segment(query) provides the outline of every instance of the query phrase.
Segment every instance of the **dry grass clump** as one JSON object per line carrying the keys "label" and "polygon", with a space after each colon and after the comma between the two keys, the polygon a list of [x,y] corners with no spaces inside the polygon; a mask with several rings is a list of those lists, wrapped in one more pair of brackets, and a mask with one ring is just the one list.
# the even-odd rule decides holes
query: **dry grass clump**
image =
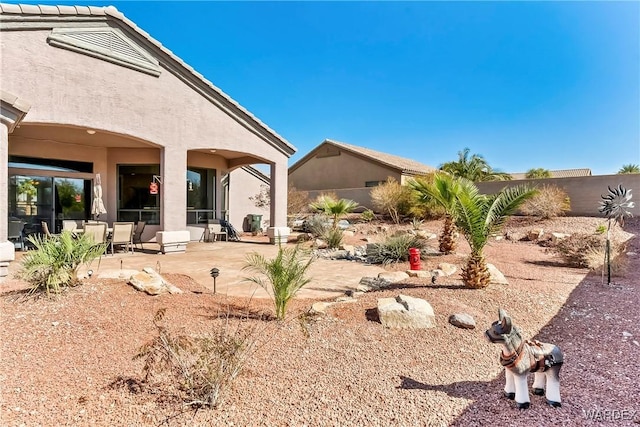
{"label": "dry grass clump", "polygon": [[570,209],[570,200],[566,192],[557,186],[551,185],[543,185],[538,191],[536,195],[526,201],[521,205],[520,210],[524,215],[540,217],[542,219],[554,218],[563,214]]}
{"label": "dry grass clump", "polygon": [[153,319],[158,335],[143,346],[135,357],[144,360],[145,384],[157,393],[178,397],[188,406],[197,407],[216,407],[222,403],[225,396],[247,360],[256,351],[258,334],[255,326],[246,326],[241,320],[235,319],[227,313],[222,326],[214,331],[203,336],[192,336],[172,332],[161,324],[167,310],[160,308]]}
{"label": "dry grass clump", "polygon": [[[588,268],[594,270],[603,266],[605,260],[606,242],[602,235],[577,233],[558,241],[552,250],[563,258],[567,264],[575,267]],[[619,274],[623,271],[626,264],[624,255],[625,245],[612,239],[611,243],[611,269],[612,273]]]}

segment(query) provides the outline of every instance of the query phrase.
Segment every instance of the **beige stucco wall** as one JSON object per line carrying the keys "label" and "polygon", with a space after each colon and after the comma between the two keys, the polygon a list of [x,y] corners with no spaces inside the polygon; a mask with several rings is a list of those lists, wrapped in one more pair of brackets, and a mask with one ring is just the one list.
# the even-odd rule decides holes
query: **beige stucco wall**
{"label": "beige stucco wall", "polygon": [[554,178],[530,180],[524,180],[476,183],[481,192],[491,194],[499,191],[506,186],[522,184],[537,185],[553,185],[563,189],[570,198],[571,210],[568,214],[575,216],[602,216],[598,211],[602,195],[608,194],[608,186],[614,187],[620,184],[632,191],[635,206],[631,211],[635,217],[640,215],[640,204],[638,199],[640,195],[640,174],[626,174],[624,175],[606,175],[566,178]]}
{"label": "beige stucco wall", "polygon": [[[49,45],[46,40],[51,30],[3,31],[0,37],[1,60],[0,65],[0,88],[30,102],[32,106],[22,124],[45,124],[94,129],[101,133],[113,133],[149,145],[149,149],[108,148],[61,144],[55,141],[22,141],[9,135],[9,154],[39,157],[55,157],[94,162],[95,172],[102,174],[109,221],[115,220],[117,176],[115,167],[120,163],[161,163],[164,181],[162,229],[184,229],[186,218],[186,194],[185,187],[187,163],[197,166],[218,169],[221,175],[237,165],[232,158],[246,158],[247,164],[262,161],[286,166],[288,157],[281,149],[265,141],[252,127],[228,114],[165,67],[166,58],[158,54],[162,69],[160,76],[156,77],[102,60]],[[280,200],[277,216],[282,226],[286,226],[286,191],[284,200]],[[217,150],[221,156],[186,151],[194,149]],[[136,39],[137,35],[123,26],[123,31],[144,47],[144,41]],[[231,192],[244,192],[243,186],[232,186]]]}
{"label": "beige stucco wall", "polygon": [[2,55],[2,88],[32,102],[32,107],[25,119],[25,123],[59,123],[107,130],[151,142],[160,146],[178,146],[188,149],[215,147],[254,155],[266,159],[277,160],[283,155],[230,117],[166,69],[157,77],[146,74],[82,54],[50,46],[46,41],[49,31],[4,31],[0,40]]}
{"label": "beige stucco wall", "polygon": [[394,170],[374,163],[369,160],[357,156],[340,149],[340,155],[328,157],[313,157],[289,173],[289,181],[296,189],[308,191],[313,190],[356,188],[364,187],[367,181],[385,181],[390,176],[400,182],[401,178],[400,173]]}

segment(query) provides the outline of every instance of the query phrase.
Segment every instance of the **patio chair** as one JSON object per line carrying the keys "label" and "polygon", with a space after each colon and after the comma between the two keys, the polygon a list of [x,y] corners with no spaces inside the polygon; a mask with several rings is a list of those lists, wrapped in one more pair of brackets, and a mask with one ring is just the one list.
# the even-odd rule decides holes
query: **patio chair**
{"label": "patio chair", "polygon": [[124,246],[127,252],[133,252],[133,244],[134,222],[114,222],[113,225],[113,231],[111,237],[109,241],[112,254],[114,256],[114,246],[119,245]]}
{"label": "patio chair", "polygon": [[134,231],[132,239],[132,242],[135,248],[139,243],[141,249],[144,249],[142,240],[141,239],[142,234],[146,225],[146,221],[138,221],[138,222]]}
{"label": "patio chair", "polygon": [[8,241],[16,241],[20,244],[20,248],[23,252],[25,249],[24,236],[23,231],[25,223],[23,221],[11,220],[8,225]]}
{"label": "patio chair", "polygon": [[217,241],[220,238],[224,237],[224,241],[228,241],[228,235],[226,229],[223,230],[222,225],[218,223],[219,224],[208,224],[207,227],[207,231],[209,239],[213,238],[213,241]]}
{"label": "patio chair", "polygon": [[68,231],[73,232],[77,229],[78,223],[74,220],[63,220],[62,223],[62,231]]}
{"label": "patio chair", "polygon": [[90,236],[93,240],[95,244],[106,243],[107,227],[107,223],[85,223],[84,226],[84,235]]}

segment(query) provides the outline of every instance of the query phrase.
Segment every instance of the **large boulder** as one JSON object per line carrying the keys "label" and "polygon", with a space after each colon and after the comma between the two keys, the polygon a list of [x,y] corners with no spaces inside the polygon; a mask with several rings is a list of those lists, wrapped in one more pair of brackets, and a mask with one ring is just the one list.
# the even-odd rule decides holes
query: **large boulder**
{"label": "large boulder", "polygon": [[382,298],[378,300],[378,305],[377,309],[379,318],[382,325],[388,328],[409,329],[417,329],[434,328],[436,325],[435,315],[432,306],[425,300],[404,295],[399,295],[394,298]]}
{"label": "large boulder", "polygon": [[129,283],[137,290],[145,292],[150,295],[158,295],[166,293],[175,294],[182,293],[182,290],[181,290],[166,280],[152,268],[146,266],[142,271],[130,276]]}

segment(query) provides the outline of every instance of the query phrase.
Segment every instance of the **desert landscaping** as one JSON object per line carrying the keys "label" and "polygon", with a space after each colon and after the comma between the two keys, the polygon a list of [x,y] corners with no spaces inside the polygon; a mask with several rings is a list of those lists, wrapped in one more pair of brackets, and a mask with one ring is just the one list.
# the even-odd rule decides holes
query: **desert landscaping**
{"label": "desert landscaping", "polygon": [[[591,232],[607,222],[601,218],[563,217],[542,221],[513,217],[485,250],[486,258],[504,274],[509,284],[493,284],[483,289],[464,288],[457,273],[432,280],[412,277],[379,290],[362,293],[329,306],[322,315],[309,311],[316,299],[294,298],[284,321],[273,320],[273,302],[267,298],[246,298],[212,294],[211,289],[186,275],[163,271],[162,275],[182,289],[183,294],[151,296],[136,291],[122,279],[92,279],[53,298],[28,298],[15,278],[7,278],[0,301],[2,323],[0,369],[2,400],[1,424],[6,426],[113,425],[359,426],[538,425],[596,425],[608,420],[618,425],[637,425],[640,420],[640,371],[640,316],[637,309],[640,263],[639,220],[628,219],[623,229],[614,228],[614,236],[626,242],[624,268],[608,286],[602,272],[568,266],[540,242],[508,240],[505,236],[524,235],[533,228],[559,233]],[[256,347],[217,408],[189,406],[173,392],[145,381],[142,358],[133,359],[143,345],[158,335],[153,316],[163,307],[167,311],[161,323],[176,334],[197,335],[227,328],[233,321],[251,329],[257,338]],[[566,355],[561,374],[562,408],[551,408],[542,396],[531,396],[531,409],[518,411],[513,402],[503,397],[504,371],[499,361],[500,348],[484,339],[484,331],[496,320],[499,307],[508,311],[525,337],[558,344]],[[378,299],[405,295],[429,301],[435,312],[436,327],[427,329],[393,329],[383,327],[375,312]],[[425,256],[421,269],[428,271],[445,262],[462,267],[468,249],[462,241],[454,254]],[[355,223],[345,242],[357,245],[379,225]],[[447,322],[453,313],[467,313],[475,319],[476,329],[460,329]],[[428,220],[420,228],[437,233],[442,222]],[[386,265],[388,271],[409,270],[409,262]],[[336,264],[354,261],[334,260]]]}

